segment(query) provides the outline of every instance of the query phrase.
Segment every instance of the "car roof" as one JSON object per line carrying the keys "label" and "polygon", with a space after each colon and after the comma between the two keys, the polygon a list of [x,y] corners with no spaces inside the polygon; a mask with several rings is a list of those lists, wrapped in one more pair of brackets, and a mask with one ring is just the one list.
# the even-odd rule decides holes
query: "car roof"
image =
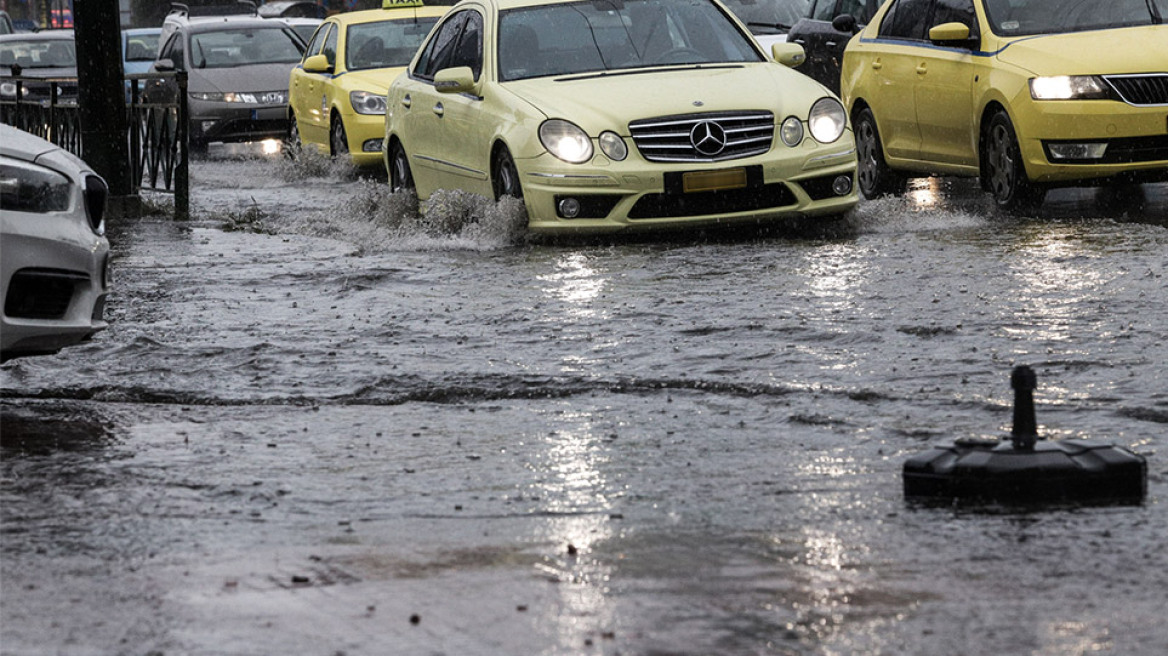
{"label": "car roof", "polygon": [[287,28],[290,26],[283,19],[267,18],[261,18],[253,16],[240,17],[236,16],[224,17],[219,16],[208,18],[202,18],[192,21],[182,28],[186,31],[194,33],[213,31],[219,31],[225,28],[232,29],[243,29],[248,28],[271,29]]}
{"label": "car roof", "polygon": [[63,40],[74,41],[74,31],[71,29],[57,29],[30,33],[17,33],[0,35],[0,42],[17,41],[23,42],[38,41]]}
{"label": "car roof", "polygon": [[408,19],[412,17],[440,17],[450,10],[450,6],[427,5],[419,7],[393,7],[389,8],[364,10],[336,14],[327,19],[343,25],[347,25],[392,20]]}

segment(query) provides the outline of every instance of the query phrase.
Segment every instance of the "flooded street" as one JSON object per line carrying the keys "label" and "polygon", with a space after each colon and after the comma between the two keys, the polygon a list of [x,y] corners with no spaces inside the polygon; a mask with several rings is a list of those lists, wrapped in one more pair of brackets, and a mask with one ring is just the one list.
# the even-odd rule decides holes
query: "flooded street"
{"label": "flooded street", "polygon": [[[525,238],[514,207],[450,194],[422,221],[379,180],[270,160],[218,158],[192,165],[194,220],[146,217],[110,227],[114,260],[108,331],[56,356],[13,360],[0,368],[1,653],[16,655],[297,655],[1124,654],[1168,654],[1168,457],[1168,186],[1052,192],[1039,218],[1001,216],[970,180],[917,180],[908,198],[863,202],[839,235],[772,233],[545,244]],[[1011,421],[1010,369],[1020,363],[1036,369],[1038,429],[1049,439],[1096,438],[1148,457],[1148,499],[1138,506],[1022,510],[919,507],[904,502],[900,467],[909,456],[954,438],[1006,435]]]}

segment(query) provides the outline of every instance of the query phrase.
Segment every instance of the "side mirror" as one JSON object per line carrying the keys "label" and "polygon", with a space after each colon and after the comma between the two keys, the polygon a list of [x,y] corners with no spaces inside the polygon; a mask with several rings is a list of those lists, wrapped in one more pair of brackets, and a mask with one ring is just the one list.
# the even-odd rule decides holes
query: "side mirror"
{"label": "side mirror", "polygon": [[473,72],[470,67],[463,66],[439,70],[435,75],[434,82],[435,89],[441,93],[464,93],[473,91],[476,85],[473,76]]}
{"label": "side mirror", "polygon": [[772,55],[775,61],[789,67],[794,68],[804,63],[806,56],[804,48],[798,44],[787,42],[779,42],[773,44],[771,49]]}
{"label": "side mirror", "polygon": [[318,54],[309,57],[304,60],[303,67],[303,71],[311,73],[327,73],[332,71],[333,67],[329,65],[327,56],[323,54]]}
{"label": "side mirror", "polygon": [[853,34],[857,32],[857,22],[855,17],[847,12],[834,17],[831,23],[833,29],[842,33]]}
{"label": "side mirror", "polygon": [[967,25],[957,22],[951,22],[935,26],[930,29],[928,35],[931,42],[937,45],[959,46],[966,47],[970,47],[970,29]]}
{"label": "side mirror", "polygon": [[168,72],[176,70],[174,62],[169,58],[165,58],[154,61],[153,67],[155,71],[164,72]]}

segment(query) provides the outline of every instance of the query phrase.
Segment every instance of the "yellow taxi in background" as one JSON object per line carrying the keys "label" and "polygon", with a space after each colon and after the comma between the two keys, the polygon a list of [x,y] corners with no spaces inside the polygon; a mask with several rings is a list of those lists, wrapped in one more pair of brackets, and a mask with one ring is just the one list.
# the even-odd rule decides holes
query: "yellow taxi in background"
{"label": "yellow taxi in background", "polygon": [[291,72],[289,83],[289,141],[293,146],[310,144],[335,157],[350,155],[354,164],[360,166],[380,165],[384,132],[385,96],[389,84],[408,64],[434,24],[450,8],[424,6],[421,0],[386,0],[383,8],[337,14],[326,19],[315,31],[301,61]]}
{"label": "yellow taxi in background", "polygon": [[858,187],[867,198],[904,191],[907,176],[941,174],[979,177],[981,184],[1007,212],[1036,210],[1050,187],[1168,181],[1168,0],[889,0],[845,49],[840,91],[855,128],[859,160]]}

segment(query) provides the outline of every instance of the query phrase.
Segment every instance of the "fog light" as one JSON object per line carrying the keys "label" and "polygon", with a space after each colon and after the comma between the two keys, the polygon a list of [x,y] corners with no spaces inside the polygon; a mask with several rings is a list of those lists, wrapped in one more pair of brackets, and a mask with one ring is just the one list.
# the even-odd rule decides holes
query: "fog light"
{"label": "fog light", "polygon": [[852,180],[850,175],[839,175],[833,181],[832,186],[833,192],[840,196],[844,196],[850,193],[852,189]]}
{"label": "fog light", "polygon": [[1078,160],[1101,159],[1104,155],[1107,148],[1107,143],[1097,143],[1070,143],[1048,144],[1048,150],[1052,160]]}
{"label": "fog light", "polygon": [[558,201],[558,212],[561,217],[569,219],[575,218],[580,215],[581,206],[580,202],[574,198],[565,198]]}
{"label": "fog light", "polygon": [[377,139],[370,139],[365,141],[362,146],[362,150],[365,152],[381,152],[383,144],[383,140],[379,138]]}

